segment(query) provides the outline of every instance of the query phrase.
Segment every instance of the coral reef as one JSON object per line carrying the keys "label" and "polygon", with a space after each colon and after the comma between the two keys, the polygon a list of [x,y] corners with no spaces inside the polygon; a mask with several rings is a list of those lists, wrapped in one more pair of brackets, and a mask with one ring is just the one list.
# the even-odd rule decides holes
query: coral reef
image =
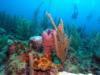
{"label": "coral reef", "polygon": [[[8,60],[10,62],[6,64],[10,65],[6,68],[5,73],[7,75],[10,73],[13,75],[14,74],[18,75],[21,74],[28,75],[26,74],[35,75],[41,75],[39,74],[48,75],[46,74],[53,75],[57,75],[58,71],[63,67],[64,62],[66,58],[66,52],[65,54],[66,48],[67,50],[69,46],[68,42],[69,43],[67,38],[66,37],[64,33],[62,21],[61,22],[59,25],[57,30],[49,29],[45,30],[43,33],[42,37],[38,36],[31,37],[29,42],[28,46],[26,46],[20,41],[16,41],[9,45],[8,48],[9,57]],[[52,54],[55,53],[62,63],[63,64],[59,63],[55,64],[52,60],[53,59]],[[38,51],[37,51],[42,45],[43,47],[43,55],[42,53],[38,53]],[[20,64],[22,65],[20,68]]]}
{"label": "coral reef", "polygon": [[[94,33],[89,34],[85,32],[85,28],[79,27],[78,29],[75,25],[71,24],[69,25],[64,25],[64,27],[63,28],[63,23],[61,19],[57,26],[56,23],[58,23],[54,19],[54,21],[49,13],[47,13],[47,18],[44,14],[42,20],[38,21],[38,16],[37,18],[41,5],[42,7],[42,2],[39,7],[36,11],[34,15],[34,17],[33,21],[27,20],[27,19],[15,16],[9,15],[4,12],[0,12],[0,75],[5,69],[5,75],[13,75],[15,74],[20,75],[24,74],[25,75],[49,75],[57,75],[54,73],[57,73],[62,69],[68,72],[79,73],[85,73],[83,74],[89,73],[93,73],[97,75],[99,75],[100,67],[100,32]],[[48,19],[48,18],[50,19],[50,24]],[[36,13],[37,16],[35,16]]]}

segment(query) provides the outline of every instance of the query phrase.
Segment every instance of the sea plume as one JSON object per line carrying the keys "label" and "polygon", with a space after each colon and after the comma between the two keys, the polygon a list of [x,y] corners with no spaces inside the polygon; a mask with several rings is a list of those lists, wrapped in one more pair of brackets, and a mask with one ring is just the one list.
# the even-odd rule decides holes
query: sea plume
{"label": "sea plume", "polygon": [[63,64],[66,58],[66,51],[69,47],[69,41],[67,37],[64,32],[63,23],[62,19],[60,19],[60,22],[57,29],[56,25],[53,20],[50,14],[48,13],[46,13],[50,20],[56,32],[55,34],[54,32],[53,38],[54,36],[54,41],[56,53],[59,58],[62,62]]}

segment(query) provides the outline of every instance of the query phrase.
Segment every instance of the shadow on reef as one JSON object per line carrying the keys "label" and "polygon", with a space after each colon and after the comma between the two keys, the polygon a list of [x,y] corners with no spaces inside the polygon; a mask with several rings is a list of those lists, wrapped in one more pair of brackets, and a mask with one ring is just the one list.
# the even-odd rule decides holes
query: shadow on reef
{"label": "shadow on reef", "polygon": [[[52,64],[52,62],[54,62],[53,66],[53,70],[56,70],[57,73],[57,69],[54,68],[61,67],[62,65],[58,65],[60,62],[60,64],[63,62],[63,70],[70,72],[77,73],[87,73],[91,72],[97,75],[99,75],[100,67],[100,32],[91,33],[90,35],[85,33],[85,28],[80,27],[78,28],[74,25],[65,25],[64,31],[68,37],[69,41],[69,47],[68,44],[64,46],[65,45],[62,45],[55,43],[58,40],[62,40],[60,37],[62,36],[64,40],[66,40],[65,35],[63,36],[61,35],[63,34],[58,32],[62,30],[57,31],[57,28],[50,15],[49,13],[48,16],[48,17],[44,15],[42,20],[38,22],[38,20],[35,23],[35,20],[31,21],[20,17],[14,16],[9,15],[4,12],[0,12],[0,64],[3,65],[10,65],[4,68],[7,70],[11,70],[14,68],[15,71],[16,69],[16,68],[23,73],[27,71],[28,73],[27,69],[25,70],[25,67],[29,68],[29,65],[27,65],[27,67],[25,62],[29,63],[29,56],[31,60],[31,57],[27,54],[30,53],[32,51],[34,58],[36,57],[36,59],[35,64],[31,65],[36,68],[36,72],[43,72],[44,71],[41,70],[37,70],[37,67],[35,66],[40,65],[39,69],[43,64],[44,66],[45,65],[45,68],[52,67]],[[51,43],[42,44],[43,40],[43,38],[41,42],[41,36],[48,37],[44,39],[47,39],[52,37],[52,36],[54,37],[56,31],[58,39],[55,42]],[[54,30],[51,30],[47,28],[52,28],[50,25],[48,18],[49,17],[54,27]],[[41,66],[39,62],[39,64],[38,63],[36,63],[41,61],[45,61],[49,64],[46,64],[46,65],[43,62]],[[56,46],[56,48],[54,47],[50,47],[48,50],[47,46],[45,49],[45,46],[49,45],[52,46],[53,43],[55,47]],[[64,54],[64,48],[68,48],[68,50],[66,51],[66,55],[65,52]],[[49,58],[48,59],[44,57],[43,54],[43,52],[45,52],[44,55]],[[51,70],[52,69],[49,69],[46,73],[49,72],[50,74]],[[54,53],[50,52],[47,51],[53,50]],[[50,55],[51,57],[52,55],[52,61],[50,60],[49,59],[51,59]],[[62,28],[62,26],[59,26],[59,28]],[[63,41],[59,42],[62,43],[62,42]],[[63,51],[61,51],[59,50],[63,50]],[[19,60],[20,58],[21,60],[21,61]],[[51,65],[51,66],[49,66],[47,65]],[[35,51],[36,53],[33,52]],[[50,54],[47,53],[52,53]],[[57,64],[56,66],[54,65]],[[21,69],[23,69],[24,67],[24,70]],[[31,69],[30,71],[32,72]],[[39,18],[35,18],[37,19]],[[43,35],[42,33],[43,31]],[[56,51],[54,50],[56,49]],[[55,60],[56,58],[56,62]],[[24,60],[24,64],[23,62]],[[61,23],[62,25],[62,22]],[[52,35],[49,35],[50,34]],[[47,36],[48,35],[50,36]]]}

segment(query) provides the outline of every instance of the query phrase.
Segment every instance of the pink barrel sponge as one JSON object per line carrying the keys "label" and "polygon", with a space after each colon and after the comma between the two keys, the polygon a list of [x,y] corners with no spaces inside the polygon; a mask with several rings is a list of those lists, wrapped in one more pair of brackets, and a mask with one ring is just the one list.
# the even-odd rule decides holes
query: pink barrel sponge
{"label": "pink barrel sponge", "polygon": [[51,54],[54,49],[54,42],[53,35],[55,34],[55,30],[49,29],[48,29],[44,31],[42,35],[43,42],[42,43],[44,51],[44,55],[48,57],[51,57]]}

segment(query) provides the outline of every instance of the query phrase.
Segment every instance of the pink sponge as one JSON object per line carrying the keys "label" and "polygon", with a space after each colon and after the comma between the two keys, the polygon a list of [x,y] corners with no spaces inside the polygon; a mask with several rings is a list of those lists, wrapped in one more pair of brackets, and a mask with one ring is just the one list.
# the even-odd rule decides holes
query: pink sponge
{"label": "pink sponge", "polygon": [[51,57],[52,50],[54,50],[54,41],[53,36],[55,32],[55,30],[49,29],[47,29],[47,30],[43,32],[42,36],[43,42],[42,43],[44,51],[44,54],[49,57]]}

